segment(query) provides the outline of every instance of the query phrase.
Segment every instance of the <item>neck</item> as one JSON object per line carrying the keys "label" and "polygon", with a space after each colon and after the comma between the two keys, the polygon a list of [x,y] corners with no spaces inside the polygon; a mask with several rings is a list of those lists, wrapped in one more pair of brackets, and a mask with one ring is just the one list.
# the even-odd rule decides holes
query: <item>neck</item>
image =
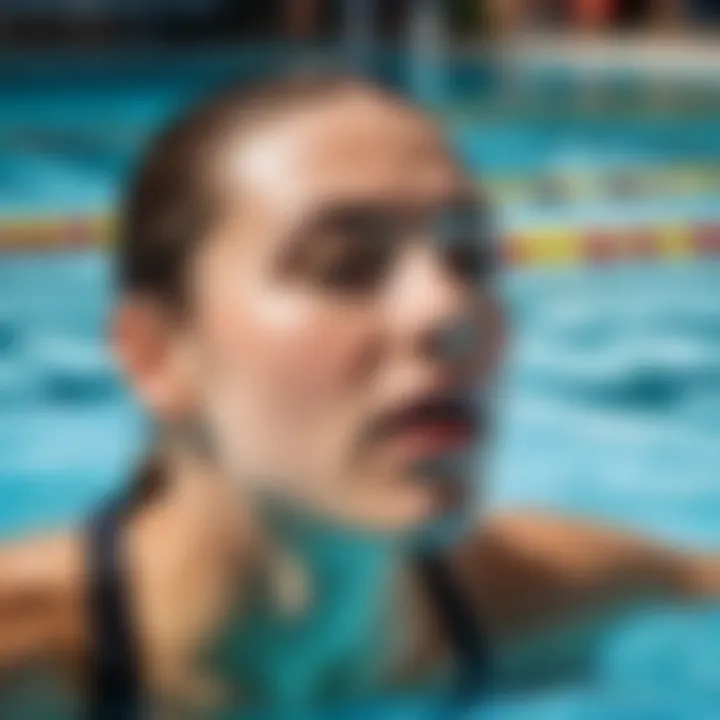
{"label": "neck", "polygon": [[[378,534],[352,529],[313,517],[296,509],[265,504],[262,511],[263,527],[270,542],[269,565],[271,576],[280,579],[282,585],[283,573],[288,581],[285,614],[308,620],[315,614],[324,615],[328,618],[349,614],[344,608],[356,607],[352,614],[358,625],[374,622],[392,592],[397,571],[403,556],[400,544]],[[282,601],[278,609],[283,613]]]}
{"label": "neck", "polygon": [[263,648],[251,658],[255,668],[265,665],[265,683],[272,683],[270,694],[281,702],[300,703],[312,693],[335,692],[361,682],[384,662],[387,651],[387,630],[397,595],[399,571],[403,553],[399,544],[371,533],[355,531],[313,518],[294,509],[265,506],[262,513],[264,528],[272,539],[271,570],[282,584],[283,576],[288,585],[284,600],[282,587],[274,591],[275,601],[259,603],[252,619],[254,646]]}
{"label": "neck", "polygon": [[376,532],[354,528],[319,517],[297,508],[272,502],[264,502],[260,510],[263,525],[279,548],[288,551],[302,563],[322,574],[331,573],[339,578],[354,574],[353,564],[373,569],[381,575],[390,568],[401,553],[401,544],[393,538]]}
{"label": "neck", "polygon": [[296,506],[272,500],[255,502],[250,498],[241,498],[237,488],[238,483],[232,483],[222,474],[194,455],[175,453],[167,465],[170,502],[175,502],[192,510],[208,505],[217,513],[218,524],[228,524],[251,529],[258,547],[263,547],[268,551],[260,553],[260,562],[270,571],[277,560],[289,560],[311,580],[323,585],[331,577],[333,587],[353,586],[368,579],[382,591],[407,550],[407,545],[391,535],[355,528],[320,517]]}
{"label": "neck", "polygon": [[260,568],[249,605],[231,623],[217,649],[223,665],[238,666],[254,688],[265,697],[292,706],[328,689],[333,691],[369,676],[387,657],[387,632],[397,595],[400,566],[407,550],[400,542],[374,533],[355,530],[314,517],[306,512],[273,502],[258,504],[238,501],[233,485],[219,474],[200,469],[196,463],[182,463],[171,482],[172,492],[190,512],[197,512],[199,504],[208,504],[217,510],[204,517],[215,517],[216,525],[252,525]]}

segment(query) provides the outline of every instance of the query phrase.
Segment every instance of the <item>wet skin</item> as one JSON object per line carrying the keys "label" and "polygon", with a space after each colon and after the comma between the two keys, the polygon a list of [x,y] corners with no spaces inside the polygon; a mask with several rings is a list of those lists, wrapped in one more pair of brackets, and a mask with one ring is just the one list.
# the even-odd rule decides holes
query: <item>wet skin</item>
{"label": "wet skin", "polygon": [[[492,232],[487,208],[436,127],[417,110],[362,86],[267,123],[240,138],[229,134],[218,147],[214,171],[217,213],[188,270],[189,306],[180,319],[147,297],[123,297],[114,324],[113,347],[130,386],[163,430],[165,477],[163,492],[132,514],[126,529],[133,604],[150,695],[162,706],[197,710],[250,701],[290,707],[331,697],[349,698],[442,676],[448,657],[447,641],[413,575],[410,561],[418,544],[438,543],[447,555],[462,588],[500,646],[507,638],[552,628],[604,608],[657,597],[713,597],[720,586],[717,560],[678,552],[606,529],[529,512],[483,519],[478,458],[489,397],[504,344],[504,324],[493,286]],[[82,535],[73,532],[0,550],[0,630],[0,667],[32,664],[45,657],[73,667],[89,662]],[[37,610],[16,611],[26,595],[43,599]],[[193,439],[199,427],[205,440],[201,452]]]}

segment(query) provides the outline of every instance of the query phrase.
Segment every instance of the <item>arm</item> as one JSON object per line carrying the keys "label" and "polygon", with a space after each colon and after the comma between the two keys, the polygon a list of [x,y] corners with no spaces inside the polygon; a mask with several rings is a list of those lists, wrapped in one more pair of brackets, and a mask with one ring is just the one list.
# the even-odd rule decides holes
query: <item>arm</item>
{"label": "arm", "polygon": [[660,600],[683,602],[720,598],[720,556],[694,554],[671,549],[639,537],[582,521],[535,513],[509,513],[492,518],[458,558],[460,569],[486,624],[499,636],[508,638],[555,628],[638,603]]}
{"label": "arm", "polygon": [[65,535],[15,543],[0,547],[0,677],[11,670],[65,658],[78,653],[82,643],[82,628],[84,584],[83,553],[79,536]]}

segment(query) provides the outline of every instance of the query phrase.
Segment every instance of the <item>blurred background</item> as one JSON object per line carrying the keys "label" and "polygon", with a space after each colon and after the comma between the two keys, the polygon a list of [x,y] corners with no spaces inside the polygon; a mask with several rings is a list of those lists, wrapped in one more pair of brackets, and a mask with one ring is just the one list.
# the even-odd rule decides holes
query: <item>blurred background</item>
{"label": "blurred background", "polygon": [[[488,480],[491,507],[542,506],[614,522],[684,546],[720,550],[720,3],[715,0],[188,0],[0,0],[0,538],[60,526],[83,515],[125,478],[147,435],[145,423],[119,383],[103,340],[113,291],[108,255],[117,200],[136,159],[153,131],[194,99],[231,81],[250,79],[271,69],[341,65],[371,74],[419,99],[441,118],[458,149],[494,202],[502,238],[503,273],[500,282],[513,326],[513,349],[502,384],[499,431]],[[596,680],[500,700],[488,713],[497,718],[717,718],[720,706],[720,613],[654,609],[607,634],[593,662]]]}

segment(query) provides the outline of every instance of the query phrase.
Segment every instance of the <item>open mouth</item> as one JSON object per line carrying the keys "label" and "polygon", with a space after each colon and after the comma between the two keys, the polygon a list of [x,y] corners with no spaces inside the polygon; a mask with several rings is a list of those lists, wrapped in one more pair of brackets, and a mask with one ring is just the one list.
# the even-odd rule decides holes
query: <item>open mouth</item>
{"label": "open mouth", "polygon": [[407,405],[388,417],[384,422],[383,435],[395,446],[401,448],[402,454],[412,459],[430,458],[466,448],[476,439],[479,427],[479,415],[477,406],[471,399],[455,398],[428,398]]}

